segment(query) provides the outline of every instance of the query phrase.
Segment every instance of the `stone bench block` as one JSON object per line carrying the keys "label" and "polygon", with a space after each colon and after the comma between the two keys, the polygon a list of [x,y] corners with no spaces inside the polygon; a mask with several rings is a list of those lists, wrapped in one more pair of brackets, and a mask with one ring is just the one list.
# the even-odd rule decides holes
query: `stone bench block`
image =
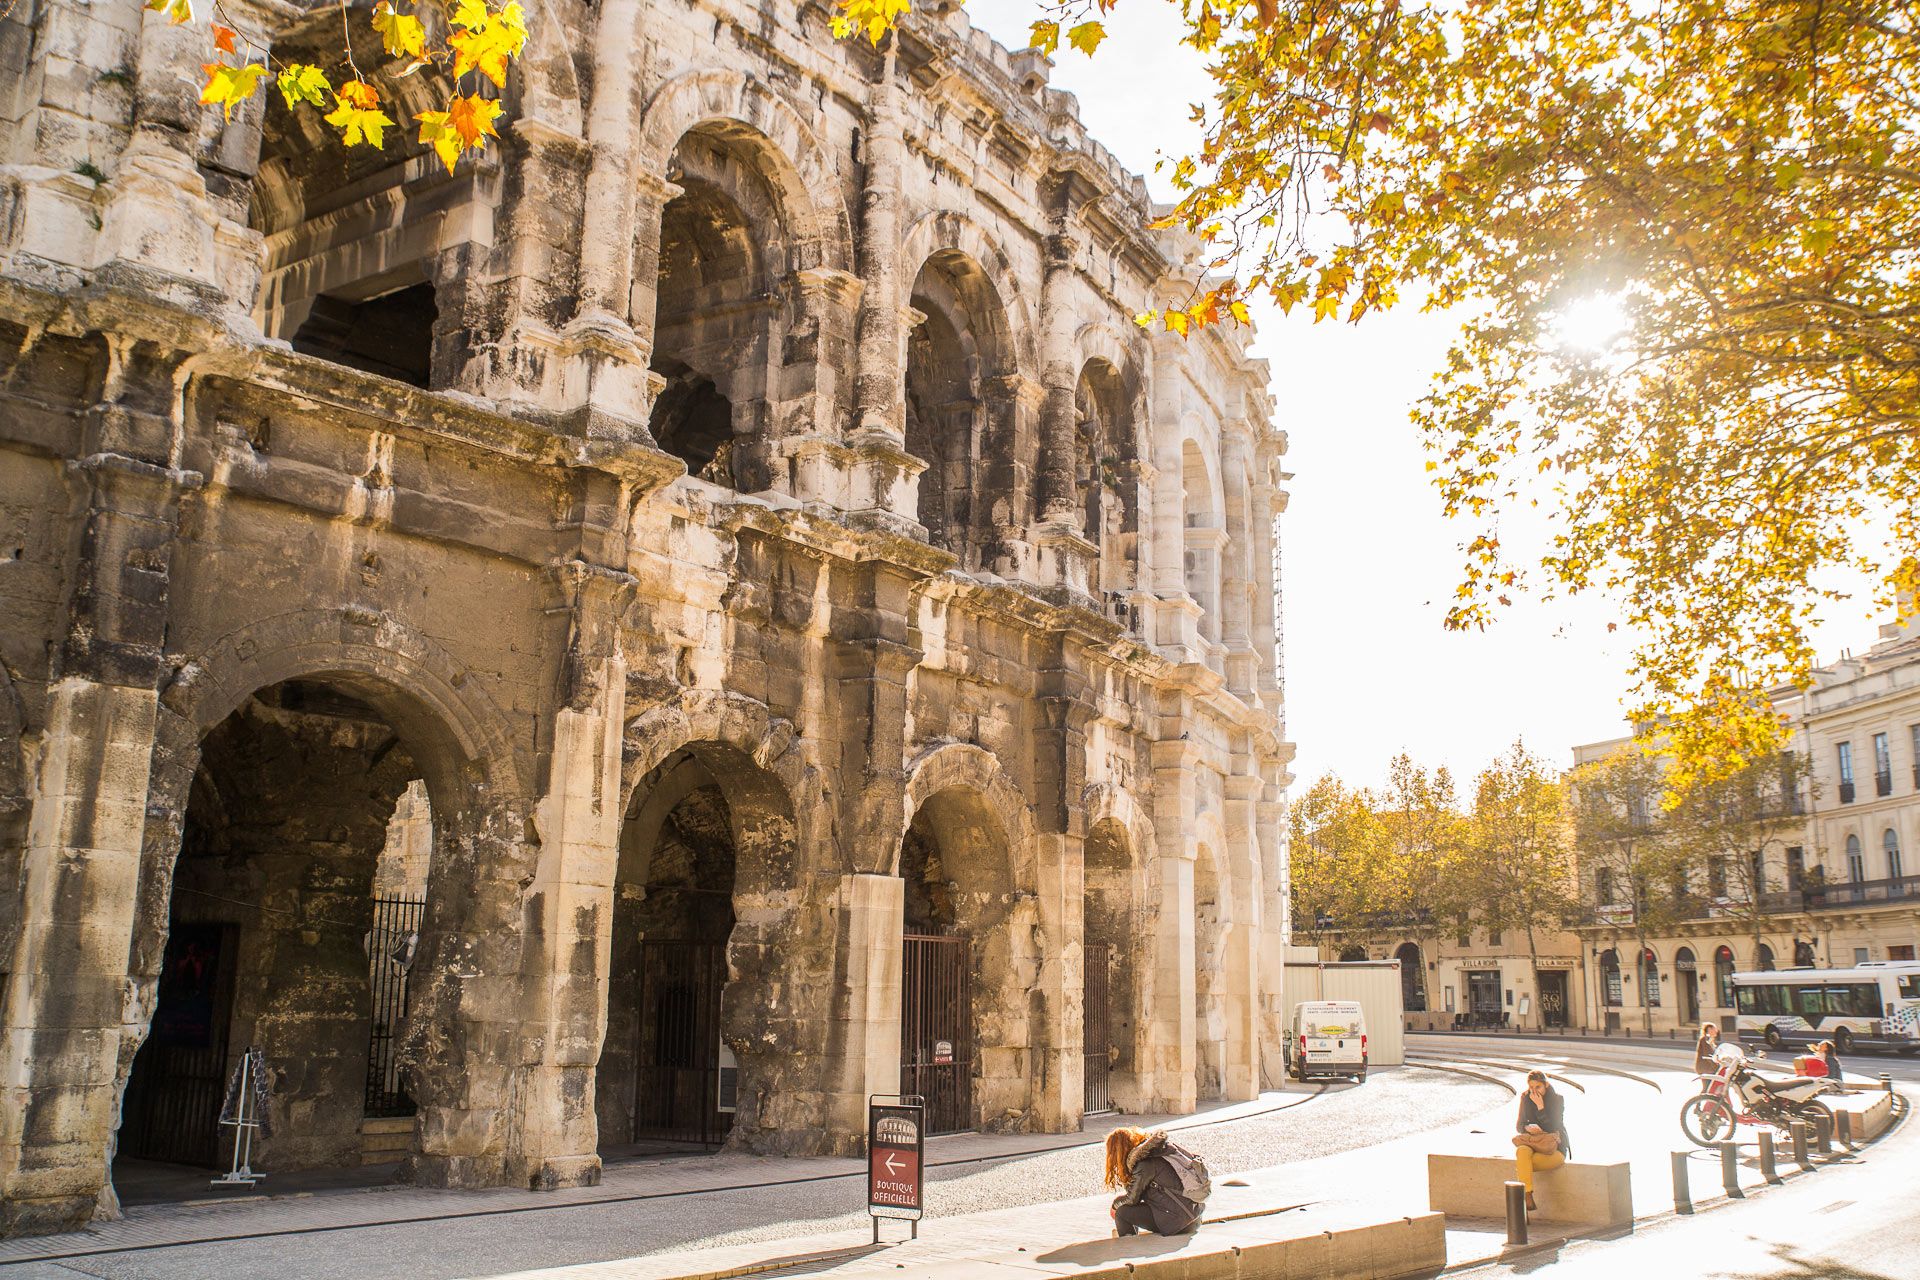
{"label": "stone bench block", "polygon": [[[1599,1164],[1569,1162],[1556,1169],[1535,1172],[1537,1209],[1531,1216],[1544,1221],[1613,1226],[1632,1222],[1633,1213],[1629,1163]],[[1504,1183],[1517,1178],[1514,1160],[1507,1157],[1434,1154],[1429,1154],[1429,1207],[1448,1216],[1505,1219]]]}

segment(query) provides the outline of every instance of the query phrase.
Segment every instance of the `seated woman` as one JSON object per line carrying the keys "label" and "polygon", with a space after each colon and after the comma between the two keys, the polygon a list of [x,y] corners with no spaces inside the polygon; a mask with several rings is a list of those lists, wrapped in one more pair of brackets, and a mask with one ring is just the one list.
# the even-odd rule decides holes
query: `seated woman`
{"label": "seated woman", "polygon": [[1570,1153],[1570,1143],[1565,1126],[1562,1096],[1552,1089],[1543,1071],[1533,1070],[1528,1073],[1526,1090],[1520,1098],[1514,1141],[1517,1173],[1526,1190],[1525,1204],[1530,1211],[1538,1208],[1534,1194],[1534,1171],[1557,1168],[1564,1163]]}
{"label": "seated woman", "polygon": [[[1192,1170],[1197,1163],[1190,1154],[1170,1143],[1164,1131],[1147,1132],[1136,1128],[1119,1128],[1108,1135],[1105,1145],[1105,1186],[1125,1191],[1113,1203],[1112,1212],[1118,1236],[1131,1236],[1142,1230],[1162,1235],[1188,1234],[1199,1226],[1206,1191],[1198,1190],[1199,1200],[1189,1198],[1188,1189],[1196,1186],[1194,1173],[1184,1181],[1176,1162]],[[1205,1184],[1204,1164],[1199,1166],[1198,1183]]]}

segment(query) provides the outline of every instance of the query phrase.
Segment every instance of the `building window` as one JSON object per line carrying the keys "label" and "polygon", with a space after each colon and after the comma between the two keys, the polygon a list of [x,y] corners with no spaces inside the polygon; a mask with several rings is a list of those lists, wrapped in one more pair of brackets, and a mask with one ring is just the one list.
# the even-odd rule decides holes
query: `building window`
{"label": "building window", "polygon": [[1861,842],[1858,836],[1849,834],[1846,841],[1846,855],[1849,881],[1857,884],[1865,881],[1864,860]]}
{"label": "building window", "polygon": [[1609,949],[1601,954],[1599,960],[1602,976],[1602,994],[1603,1004],[1609,1007],[1621,1007],[1624,1003],[1624,997],[1622,979],[1617,954],[1614,950]]}
{"label": "building window", "polygon": [[1913,759],[1913,777],[1915,789],[1920,791],[1920,723],[1910,725],[1910,737]]}
{"label": "building window", "polygon": [[1892,790],[1892,774],[1888,734],[1883,732],[1873,735],[1876,794],[1880,796],[1890,795]]}
{"label": "building window", "polygon": [[1661,1003],[1660,985],[1657,958],[1651,949],[1647,949],[1643,954],[1641,961],[1641,974],[1645,1005],[1650,1008],[1658,1008]]}
{"label": "building window", "polygon": [[1850,803],[1854,797],[1854,781],[1851,742],[1842,742],[1837,745],[1840,799],[1842,803]]}
{"label": "building window", "polygon": [[1889,961],[1913,961],[1915,957],[1915,947],[1911,944],[1904,944],[1900,945],[1891,945],[1887,948],[1888,953],[1887,957]]}
{"label": "building window", "polygon": [[1758,969],[1763,972],[1771,972],[1776,970],[1776,960],[1775,955],[1770,945],[1763,942],[1758,945],[1756,955]]}
{"label": "building window", "polygon": [[1708,866],[1708,890],[1711,897],[1717,899],[1727,898],[1728,880],[1726,863],[1723,857],[1715,856],[1710,859]]}
{"label": "building window", "polygon": [[1489,947],[1500,947],[1502,944],[1502,932],[1496,928],[1489,931],[1488,938]]}
{"label": "building window", "polygon": [[1723,945],[1718,948],[1715,957],[1715,967],[1716,983],[1719,994],[1719,1005],[1723,1008],[1733,1008],[1735,999],[1733,979],[1736,967],[1733,953],[1730,947]]}
{"label": "building window", "polygon": [[1895,829],[1887,828],[1883,834],[1883,849],[1886,856],[1887,874],[1890,879],[1899,880],[1903,875],[1898,837]]}
{"label": "building window", "polygon": [[1470,931],[1462,931],[1457,938],[1457,945],[1463,949],[1470,949],[1472,945],[1472,937]]}
{"label": "building window", "polygon": [[1870,956],[1870,950],[1866,947],[1854,947],[1854,961],[1855,965],[1862,965],[1868,963]]}
{"label": "building window", "polygon": [[1804,858],[1804,849],[1799,846],[1791,846],[1786,851],[1786,862],[1788,887],[1789,891],[1798,891],[1802,888],[1805,875]]}
{"label": "building window", "polygon": [[1596,900],[1599,905],[1612,905],[1615,901],[1613,890],[1613,879],[1611,869],[1602,867],[1595,870],[1595,892]]}

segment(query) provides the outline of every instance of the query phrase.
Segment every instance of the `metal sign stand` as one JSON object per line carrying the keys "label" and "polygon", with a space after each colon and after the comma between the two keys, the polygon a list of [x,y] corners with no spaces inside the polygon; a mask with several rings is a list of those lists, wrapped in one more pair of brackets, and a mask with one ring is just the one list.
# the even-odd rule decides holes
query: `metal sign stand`
{"label": "metal sign stand", "polygon": [[925,1099],[920,1095],[875,1095],[869,1096],[868,1173],[868,1208],[873,1224],[873,1244],[880,1244],[880,1222],[883,1217],[909,1220],[916,1241],[918,1222],[924,1211],[924,1181]]}
{"label": "metal sign stand", "polygon": [[237,1068],[230,1086],[231,1094],[236,1100],[232,1118],[222,1116],[220,1123],[235,1126],[233,1165],[229,1173],[210,1181],[212,1186],[251,1186],[266,1175],[252,1171],[250,1167],[251,1147],[254,1133],[261,1125],[260,1114],[254,1106],[256,1081],[264,1076],[263,1051],[256,1047],[249,1047]]}

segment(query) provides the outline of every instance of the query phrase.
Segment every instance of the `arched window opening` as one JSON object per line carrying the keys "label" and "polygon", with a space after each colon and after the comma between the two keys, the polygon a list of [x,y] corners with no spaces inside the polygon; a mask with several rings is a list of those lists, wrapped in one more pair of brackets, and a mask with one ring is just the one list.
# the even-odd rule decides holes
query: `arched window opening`
{"label": "arched window opening", "polygon": [[1640,973],[1644,1004],[1649,1008],[1659,1007],[1661,1003],[1660,979],[1657,956],[1650,948],[1643,951],[1640,961]]}
{"label": "arched window opening", "polygon": [[905,390],[907,451],[928,464],[919,481],[917,516],[931,543],[960,555],[964,567],[975,568],[991,563],[998,547],[997,531],[1008,529],[1015,517],[1010,501],[1017,405],[999,380],[1014,372],[1003,304],[996,289],[976,262],[955,250],[929,256],[916,275],[911,294],[912,307],[924,317],[909,334]]}
{"label": "arched window opening", "polygon": [[[249,194],[248,225],[264,237],[266,247],[257,318],[267,336],[286,340],[301,354],[420,387],[447,386],[457,379],[473,340],[473,325],[459,320],[469,271],[451,269],[469,258],[474,247],[450,234],[450,228],[491,221],[463,217],[463,208],[477,198],[468,173],[449,175],[428,150],[412,130],[390,130],[385,148],[316,146],[297,114],[268,109],[262,119],[258,157]],[[387,115],[403,120],[442,104],[453,88],[444,71],[430,68],[402,78],[370,66],[358,73],[344,64],[337,24],[305,23],[274,42],[275,61],[318,65],[334,83],[362,76],[377,88]]]}
{"label": "arched window opening", "polygon": [[1620,966],[1617,952],[1610,948],[1601,953],[1599,960],[1599,967],[1602,979],[1602,1001],[1605,1006],[1617,1008],[1624,1005],[1624,993]]}
{"label": "arched window opening", "polygon": [[1775,954],[1770,945],[1763,942],[1757,945],[1756,955],[1758,970],[1762,972],[1771,972],[1776,970],[1776,961]]}
{"label": "arched window opening", "polygon": [[769,380],[786,326],[778,286],[789,270],[786,221],[778,193],[766,173],[765,142],[745,129],[718,122],[689,131],[675,146],[667,176],[681,191],[662,211],[653,323],[653,372],[666,381],[657,395],[649,426],[659,447],[681,459],[695,477],[748,493],[771,488]]}
{"label": "arched window opening", "polygon": [[1680,1019],[1682,1023],[1691,1024],[1700,1020],[1699,988],[1696,956],[1690,948],[1682,947],[1676,953],[1674,964],[1674,980]]}
{"label": "arched window opening", "polygon": [[1883,849],[1886,859],[1888,879],[1899,880],[1903,875],[1901,854],[1897,832],[1892,828],[1886,828],[1883,833]]}
{"label": "arched window opening", "polygon": [[1219,590],[1221,553],[1225,537],[1215,502],[1212,479],[1204,456],[1197,442],[1190,438],[1182,443],[1182,485],[1185,545],[1184,556],[1185,585],[1188,593],[1201,608],[1200,631],[1207,640],[1217,641],[1219,637]]}
{"label": "arched window opening", "polygon": [[1076,481],[1081,507],[1082,536],[1101,549],[1096,584],[1104,592],[1124,592],[1134,587],[1138,532],[1138,501],[1136,467],[1136,429],[1133,400],[1122,372],[1103,359],[1089,361],[1082,371],[1076,391]]}
{"label": "arched window opening", "polygon": [[1849,881],[1855,884],[1863,883],[1866,878],[1865,865],[1862,844],[1858,836],[1850,833],[1846,840],[1845,847]]}

